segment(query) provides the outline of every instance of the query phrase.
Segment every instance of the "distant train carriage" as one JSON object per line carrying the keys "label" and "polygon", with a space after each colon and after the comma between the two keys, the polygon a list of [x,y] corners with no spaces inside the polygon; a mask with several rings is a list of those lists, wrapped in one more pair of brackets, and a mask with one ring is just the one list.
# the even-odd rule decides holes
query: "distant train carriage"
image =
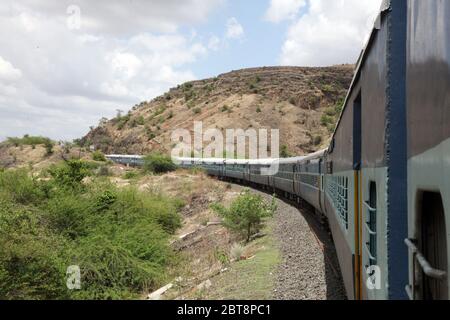
{"label": "distant train carriage", "polygon": [[294,185],[294,176],[297,164],[295,159],[279,159],[279,165],[278,170],[273,177],[272,182],[272,186],[276,189],[282,191],[287,195],[291,195],[295,194]]}
{"label": "distant train carriage", "polygon": [[263,160],[255,160],[248,163],[249,169],[249,181],[252,183],[263,186],[268,186],[269,184],[269,179],[268,175],[264,174],[264,169],[268,168],[267,167],[267,162]]}
{"label": "distant train carriage", "polygon": [[294,185],[295,187],[295,193],[313,206],[314,208],[320,212],[323,212],[320,202],[321,194],[321,185],[322,181],[321,166],[322,158],[326,150],[324,150],[303,158],[297,162]]}
{"label": "distant train carriage", "polygon": [[244,181],[246,179],[246,175],[248,164],[248,160],[230,159],[226,159],[224,163],[225,165],[224,172],[224,176],[229,178],[236,179],[240,181]]}
{"label": "distant train carriage", "polygon": [[142,166],[144,163],[144,157],[137,155],[107,155],[106,157],[108,160],[128,166]]}

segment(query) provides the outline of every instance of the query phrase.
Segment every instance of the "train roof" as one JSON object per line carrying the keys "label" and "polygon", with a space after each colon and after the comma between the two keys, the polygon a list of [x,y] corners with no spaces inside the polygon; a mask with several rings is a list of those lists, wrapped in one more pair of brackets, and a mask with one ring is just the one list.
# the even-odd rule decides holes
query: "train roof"
{"label": "train roof", "polygon": [[325,149],[318,151],[314,153],[308,155],[304,157],[302,161],[309,161],[314,160],[320,158],[324,155],[327,150],[328,149]]}
{"label": "train roof", "polygon": [[287,158],[283,158],[275,159],[277,158],[257,159],[234,159],[212,158],[177,158],[176,160],[179,162],[207,163],[217,164],[222,163],[230,164],[234,164],[265,165],[271,165],[277,162],[280,164],[288,164],[295,163],[309,159],[314,159],[318,157],[322,156],[325,150],[324,150],[305,156],[293,157]]}
{"label": "train roof", "polygon": [[117,158],[134,159],[141,159],[145,157],[138,155],[105,155],[106,158]]}
{"label": "train roof", "polygon": [[[273,158],[261,159],[235,159],[213,158],[175,158],[174,160],[177,162],[203,163],[220,164],[224,163],[229,164],[234,164],[241,165],[245,164],[256,165],[271,165],[277,162],[280,164],[288,164],[300,162],[302,161],[315,159],[322,156],[326,150],[322,150],[305,156],[303,156],[277,159]],[[145,157],[138,155],[120,155],[114,154],[105,156],[109,159],[142,159]]]}

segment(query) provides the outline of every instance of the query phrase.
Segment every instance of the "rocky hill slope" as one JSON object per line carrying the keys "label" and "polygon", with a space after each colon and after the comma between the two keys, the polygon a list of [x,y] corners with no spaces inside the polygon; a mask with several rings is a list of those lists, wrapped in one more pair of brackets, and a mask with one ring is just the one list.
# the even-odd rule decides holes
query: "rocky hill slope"
{"label": "rocky hill slope", "polygon": [[127,113],[118,112],[118,116],[110,120],[102,119],[98,127],[92,129],[80,142],[85,146],[94,146],[106,153],[143,154],[153,151],[169,152],[173,144],[171,137],[173,130],[180,128],[193,131],[193,121],[202,121],[204,129],[213,128],[224,129],[244,129],[255,128],[280,129],[280,144],[286,154],[299,155],[311,152],[327,145],[340,112],[343,99],[350,84],[353,73],[353,66],[343,65],[323,68],[281,67],[269,67],[239,70],[220,75],[215,78],[189,82],[172,89],[164,95],[149,102],[144,102],[135,106]]}

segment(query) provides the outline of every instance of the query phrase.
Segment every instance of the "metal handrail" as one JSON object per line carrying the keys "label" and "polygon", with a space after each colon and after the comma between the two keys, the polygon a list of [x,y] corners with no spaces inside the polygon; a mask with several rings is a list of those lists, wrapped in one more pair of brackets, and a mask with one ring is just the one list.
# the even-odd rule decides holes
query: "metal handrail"
{"label": "metal handrail", "polygon": [[371,229],[368,222],[367,223],[366,221],[365,226],[367,230],[370,235],[377,235],[377,233],[375,231],[371,230]]}
{"label": "metal handrail", "polygon": [[411,285],[407,285],[406,287],[405,285],[405,290],[410,300],[415,300],[415,295],[412,289],[412,286]]}
{"label": "metal handrail", "polygon": [[365,248],[367,253],[370,260],[376,261],[377,259],[374,257],[372,255],[368,246],[369,246],[369,242],[368,244],[367,242]]}
{"label": "metal handrail", "polygon": [[369,203],[366,201],[363,202],[363,203],[367,208],[370,212],[375,212],[378,210],[376,209],[371,207]]}
{"label": "metal handrail", "polygon": [[446,279],[447,275],[447,272],[445,271],[433,268],[420,251],[411,239],[405,239],[405,243],[415,256],[415,257],[423,271],[426,275],[432,278],[440,280]]}

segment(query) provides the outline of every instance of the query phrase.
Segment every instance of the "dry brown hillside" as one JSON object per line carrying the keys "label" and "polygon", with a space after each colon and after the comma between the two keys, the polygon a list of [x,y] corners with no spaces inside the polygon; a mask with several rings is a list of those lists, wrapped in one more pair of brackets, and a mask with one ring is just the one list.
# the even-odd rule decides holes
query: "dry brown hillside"
{"label": "dry brown hillside", "polygon": [[189,82],[172,89],[167,93],[149,102],[144,102],[136,106],[126,114],[122,114],[111,120],[103,119],[97,128],[90,131],[81,141],[84,146],[93,145],[107,153],[136,154],[144,154],[155,150],[168,152],[172,145],[170,138],[173,130],[179,128],[192,130],[194,121],[203,121],[203,128],[236,129],[260,128],[280,129],[280,145],[286,145],[288,153],[298,155],[308,153],[327,145],[341,107],[342,101],[350,84],[354,66],[344,65],[324,68],[272,67],[246,69],[223,74],[215,78]]}
{"label": "dry brown hillside", "polygon": [[58,145],[55,145],[52,150],[52,154],[48,154],[44,145],[20,145],[16,146],[6,141],[1,143],[0,144],[0,170],[3,168],[28,168],[34,171],[39,171],[48,167],[53,164],[63,161],[63,159],[78,159],[91,160],[92,156],[86,151],[76,147],[69,148]]}

